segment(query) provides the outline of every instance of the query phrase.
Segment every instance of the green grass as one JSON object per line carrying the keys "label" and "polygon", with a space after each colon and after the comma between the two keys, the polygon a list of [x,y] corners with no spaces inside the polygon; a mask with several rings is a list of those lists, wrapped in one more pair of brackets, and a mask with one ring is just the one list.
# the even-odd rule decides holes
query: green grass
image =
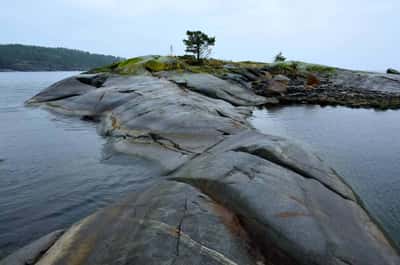
{"label": "green grass", "polygon": [[285,62],[279,62],[270,64],[269,63],[267,67],[270,72],[274,74],[282,74],[291,76],[302,75],[306,75],[309,73],[328,75],[334,74],[336,72],[336,68],[323,65],[316,64],[312,64],[298,61],[289,61]]}
{"label": "green grass", "polygon": [[235,72],[229,68],[244,69],[252,68],[259,69],[264,67],[273,74],[282,74],[290,76],[303,76],[311,73],[329,75],[334,74],[337,68],[316,64],[312,64],[296,61],[292,61],[272,63],[266,63],[247,61],[237,62],[214,59],[205,59],[198,63],[193,57],[187,56],[180,56],[176,57],[168,56],[144,56],[142,57],[136,57],[127,60],[91,70],[90,73],[107,72],[125,75],[135,75],[147,72],[174,71],[200,73],[207,73],[219,76],[231,72]]}
{"label": "green grass", "polygon": [[302,63],[305,64],[306,68],[307,71],[312,72],[324,74],[332,74],[336,72],[336,68],[328,66],[316,64],[310,64]]}
{"label": "green grass", "polygon": [[117,67],[123,68],[124,67],[130,66],[131,65],[136,64],[144,60],[143,59],[142,57],[134,57],[136,58],[132,58],[121,62],[117,64]]}

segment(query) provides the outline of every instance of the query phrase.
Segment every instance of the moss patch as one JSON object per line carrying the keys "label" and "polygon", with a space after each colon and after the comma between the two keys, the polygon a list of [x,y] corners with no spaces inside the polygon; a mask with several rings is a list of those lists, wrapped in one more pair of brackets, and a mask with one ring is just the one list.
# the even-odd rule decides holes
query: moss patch
{"label": "moss patch", "polygon": [[258,62],[248,61],[242,61],[240,62],[232,62],[232,64],[238,67],[249,68],[259,68],[263,67],[267,65],[267,63]]}
{"label": "moss patch", "polygon": [[149,60],[144,63],[144,67],[148,70],[152,72],[168,71],[177,70],[182,70],[186,68],[187,67],[183,62],[176,58],[172,57],[161,57]]}
{"label": "moss patch", "polygon": [[292,76],[300,75],[304,76],[308,74],[309,73],[321,74],[326,75],[334,74],[336,72],[336,68],[323,65],[315,64],[311,64],[303,62],[297,61],[289,61],[287,62],[280,62],[269,64],[268,63],[267,68],[271,73],[276,74],[282,74]]}
{"label": "moss patch", "polygon": [[140,67],[139,64],[144,60],[143,57],[135,57],[137,58],[132,58],[121,62],[113,63],[113,64],[91,70],[88,72],[93,73],[106,72],[122,74],[134,74],[138,71]]}
{"label": "moss patch", "polygon": [[281,74],[291,76],[295,75],[299,75],[301,71],[300,72],[300,68],[298,62],[278,62],[276,63],[270,64],[267,66],[267,70],[273,74]]}
{"label": "moss patch", "polygon": [[336,68],[323,65],[315,64],[311,64],[301,63],[305,65],[305,69],[310,72],[324,74],[332,74],[336,72]]}
{"label": "moss patch", "polygon": [[136,58],[132,58],[121,62],[116,66],[120,68],[126,67],[133,64],[136,64],[143,61],[143,58],[141,57],[134,57]]}

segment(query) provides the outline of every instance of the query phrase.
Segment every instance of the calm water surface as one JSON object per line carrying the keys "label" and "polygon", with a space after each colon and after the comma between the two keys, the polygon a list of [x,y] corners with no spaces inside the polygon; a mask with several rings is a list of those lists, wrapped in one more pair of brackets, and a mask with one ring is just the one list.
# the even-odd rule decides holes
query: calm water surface
{"label": "calm water surface", "polygon": [[380,220],[400,247],[400,111],[376,111],[368,109],[353,109],[342,107],[295,106],[256,111],[251,121],[254,126],[264,133],[279,135],[289,138],[314,150],[331,166],[335,168],[357,192],[375,217]]}
{"label": "calm water surface", "polygon": [[[160,173],[158,169],[150,166],[148,162],[137,158],[120,156],[111,158],[105,153],[105,139],[96,134],[95,124],[82,121],[76,118],[53,114],[39,108],[28,108],[23,106],[24,101],[56,81],[77,73],[65,72],[43,73],[0,73],[0,257],[33,240],[54,230],[67,227],[87,215],[117,199],[127,192],[143,186]],[[256,111],[252,120],[253,125],[263,132],[285,136],[309,145],[331,165],[336,168],[362,197],[374,214],[384,223],[387,230],[400,242],[400,111],[377,112],[370,110],[309,106],[291,107]]]}
{"label": "calm water surface", "polygon": [[149,162],[129,157],[111,158],[104,153],[105,140],[96,134],[95,124],[81,121],[77,118],[53,114],[39,108],[25,108],[23,102],[49,85],[65,77],[75,74],[71,72],[44,72],[42,73],[0,73],[0,215],[0,258],[19,247],[45,234],[57,229],[66,227],[118,198],[128,191],[138,188],[146,183],[157,174],[159,169],[153,167],[149,170]]}

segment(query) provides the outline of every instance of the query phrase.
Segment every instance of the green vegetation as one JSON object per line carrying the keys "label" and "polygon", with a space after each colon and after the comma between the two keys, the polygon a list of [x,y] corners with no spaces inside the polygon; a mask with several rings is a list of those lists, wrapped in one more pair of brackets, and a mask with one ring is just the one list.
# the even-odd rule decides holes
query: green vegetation
{"label": "green vegetation", "polygon": [[8,45],[0,45],[0,69],[3,69],[19,71],[43,71],[66,70],[85,70],[104,65],[121,60],[121,58],[96,54],[92,54],[87,52],[62,48],[51,48],[13,44]]}
{"label": "green vegetation", "polygon": [[148,71],[152,72],[167,71],[185,69],[184,62],[180,61],[177,57],[161,56],[145,56],[141,57],[137,57],[133,58],[106,66],[94,69],[90,71],[91,73],[98,72],[107,72],[125,75],[131,75],[142,74]]}
{"label": "green vegetation", "polygon": [[316,64],[308,64],[302,63],[305,65],[305,69],[310,72],[312,72],[324,74],[330,74],[335,73],[336,69],[336,68],[328,66]]}
{"label": "green vegetation", "polygon": [[280,52],[275,56],[274,61],[275,62],[282,62],[286,61],[286,57],[283,56],[282,52]]}
{"label": "green vegetation", "polygon": [[112,73],[126,75],[131,75],[142,74],[146,72],[175,71],[182,72],[184,71],[196,73],[208,73],[216,75],[221,75],[229,72],[228,68],[260,68],[266,65],[265,63],[249,62],[238,62],[226,61],[215,59],[204,59],[200,62],[193,56],[184,55],[186,56],[146,56],[133,58],[127,60],[91,70],[89,73],[107,72]]}
{"label": "green vegetation", "polygon": [[268,65],[267,69],[273,74],[282,74],[290,76],[303,75],[304,75],[311,72],[312,73],[327,75],[330,75],[335,73],[337,68],[317,64],[313,64],[297,61],[288,61],[286,62],[276,62]]}
{"label": "green vegetation", "polygon": [[208,58],[211,52],[211,50],[210,46],[214,46],[215,44],[215,37],[210,37],[206,34],[200,31],[186,31],[187,39],[184,39],[183,41],[186,47],[186,52],[194,54],[196,57],[197,61],[199,61],[203,58]]}
{"label": "green vegetation", "polygon": [[175,57],[170,57],[162,56],[154,59],[148,60],[150,61],[145,62],[144,67],[148,70],[152,72],[166,71],[177,70],[182,70],[186,68],[185,62],[184,62],[180,60]]}
{"label": "green vegetation", "polygon": [[110,65],[94,69],[90,71],[91,73],[102,72],[107,72],[125,75],[131,75],[142,74],[147,72],[176,71],[180,72],[207,73],[219,76],[229,73],[234,73],[244,69],[253,69],[258,70],[263,69],[268,71],[272,74],[283,74],[289,76],[305,76],[309,73],[328,75],[335,74],[336,68],[322,65],[305,63],[304,62],[292,61],[272,63],[265,63],[248,61],[236,62],[213,59],[204,59],[200,62],[193,56],[184,55],[186,56],[146,56],[133,58],[120,62],[114,63]]}

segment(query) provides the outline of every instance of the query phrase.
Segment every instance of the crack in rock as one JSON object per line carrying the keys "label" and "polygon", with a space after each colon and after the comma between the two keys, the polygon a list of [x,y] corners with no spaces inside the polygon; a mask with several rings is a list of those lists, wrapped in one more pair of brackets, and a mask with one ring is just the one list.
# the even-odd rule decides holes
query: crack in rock
{"label": "crack in rock", "polygon": [[222,265],[239,265],[221,253],[202,244],[194,240],[188,235],[183,232],[178,230],[177,228],[165,223],[155,220],[149,220],[132,218],[132,221],[136,222],[140,225],[143,225],[175,237],[179,237],[180,244],[183,244],[188,247],[199,252],[200,254],[208,257],[212,259]]}
{"label": "crack in rock", "polygon": [[183,222],[186,216],[187,210],[188,210],[187,203],[187,198],[185,198],[184,209],[182,217],[179,221],[177,228],[178,238],[177,237],[176,252],[176,256],[179,256],[180,254],[180,244],[181,240],[182,228]]}
{"label": "crack in rock", "polygon": [[315,180],[329,190],[344,199],[347,200],[354,202],[355,201],[351,198],[339,192],[332,187],[305,171],[284,161],[280,159],[270,151],[264,149],[262,154],[256,150],[255,151],[251,151],[249,150],[245,147],[240,147],[233,150],[231,151],[237,152],[241,152],[256,156],[266,160],[296,173],[304,178],[308,179],[312,179]]}

